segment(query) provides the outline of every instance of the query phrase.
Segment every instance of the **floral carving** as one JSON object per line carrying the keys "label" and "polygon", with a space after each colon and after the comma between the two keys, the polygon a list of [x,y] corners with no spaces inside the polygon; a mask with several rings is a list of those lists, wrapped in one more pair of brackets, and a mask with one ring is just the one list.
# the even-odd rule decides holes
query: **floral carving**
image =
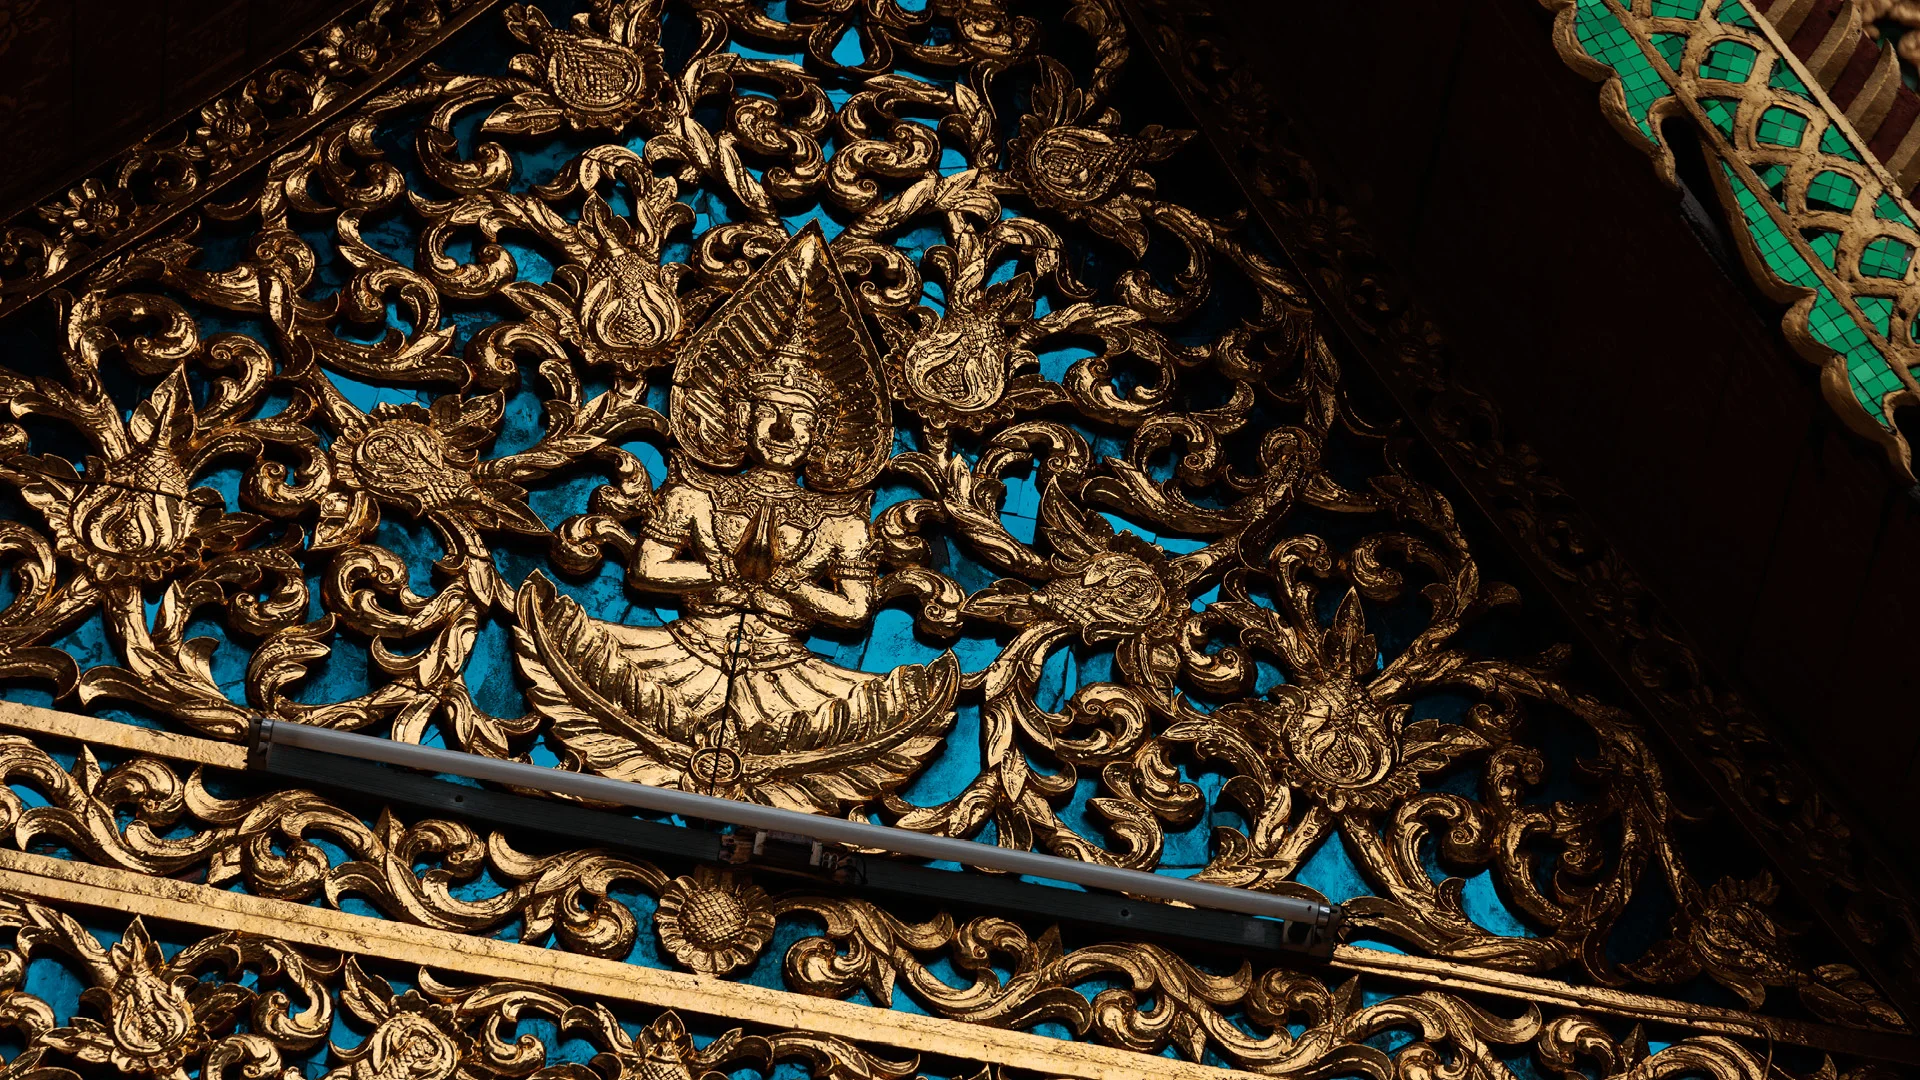
{"label": "floral carving", "polygon": [[511,34],[538,52],[513,57],[508,68],[541,86],[521,93],[487,119],[486,130],[537,133],[551,130],[562,116],[574,130],[595,128],[618,132],[650,105],[666,83],[657,42],[660,0],[597,0],[594,11],[576,14],[569,30],[555,28],[538,6],[514,3],[503,10]]}
{"label": "floral carving", "polygon": [[775,918],[768,896],[761,888],[730,873],[701,867],[692,876],[675,878],[661,893],[655,918],[655,927],[666,950],[677,962],[703,974],[725,975],[756,960],[773,936]]}
{"label": "floral carving", "polygon": [[453,529],[508,530],[543,536],[547,529],[525,504],[525,492],[515,484],[478,474],[478,451],[493,440],[504,406],[498,394],[468,400],[449,394],[435,400],[432,407],[384,404],[365,415],[342,402],[335,403],[342,430],[329,449],[334,484],[322,498],[313,547],[319,549],[355,543],[379,523],[377,504],[383,502]]}
{"label": "floral carving", "polygon": [[19,484],[21,497],[45,516],[58,551],[77,562],[95,582],[159,581],[184,568],[197,566],[209,555],[230,550],[264,522],[251,514],[226,514],[222,497],[210,488],[192,486],[193,478],[215,457],[246,448],[244,436],[204,439],[197,429],[184,370],[176,369],[123,423],[100,395],[83,397],[46,382],[32,391],[21,385],[13,400],[16,414],[38,409],[85,419],[101,453],[87,457],[83,472],[59,457],[16,454],[0,459],[0,471]]}
{"label": "floral carving", "polygon": [[[201,940],[167,960],[137,917],[116,943],[105,947],[70,916],[33,903],[0,898],[0,924],[16,931],[19,955],[30,958],[39,949],[51,948],[73,958],[89,983],[80,1000],[105,1017],[74,1016],[68,1026],[51,1028],[38,1035],[38,1044],[86,1064],[110,1066],[121,1073],[185,1080],[187,1063],[212,1048],[230,1017],[250,1010],[253,1025],[275,1033],[290,1047],[311,1047],[321,1039],[332,1020],[331,1000],[320,983],[331,971],[282,943],[238,934],[223,934]],[[285,993],[260,994],[237,981],[242,965],[281,977],[305,996],[305,1002],[290,1014]],[[202,980],[196,972],[212,965],[235,981]]]}
{"label": "floral carving", "polygon": [[1271,693],[1271,703],[1234,703],[1222,708],[1220,720],[1238,728],[1241,734],[1270,749],[1280,772],[1291,787],[1316,794],[1331,811],[1383,809],[1418,790],[1420,775],[1442,768],[1459,755],[1488,748],[1488,739],[1470,729],[1429,719],[1409,724],[1410,705],[1391,703],[1394,694],[1418,692],[1421,678],[1446,674],[1378,667],[1379,656],[1372,637],[1365,632],[1360,596],[1350,589],[1324,633],[1315,624],[1284,646],[1305,680],[1278,686]]}
{"label": "floral carving", "polygon": [[[753,1024],[697,1039],[676,1012],[646,1007],[636,1019],[621,1000],[572,1000],[548,988],[469,975],[470,957],[447,948],[442,967],[406,971],[411,987],[399,992],[381,969],[400,975],[384,961],[359,955],[323,968],[270,936],[231,932],[191,939],[169,965],[129,959],[130,969],[178,981],[194,1019],[188,1035],[176,1038],[168,1021],[149,1022],[136,1037],[171,1048],[162,1054],[108,1059],[109,1026],[79,1015],[71,1027],[55,1028],[49,1003],[20,989],[27,964],[46,965],[49,934],[67,955],[109,951],[82,923],[35,900],[0,897],[0,924],[16,931],[15,949],[0,948],[1,1020],[22,1031],[24,1050],[0,1068],[5,1080],[74,1080],[78,1075],[289,1079],[318,1064],[330,1080],[698,1080],[723,1075],[764,1080],[798,1073],[837,1080],[901,1080],[909,1076],[997,1076],[996,1067],[957,1056],[924,1066],[916,1055],[831,1035]],[[857,965],[875,948],[903,953],[953,942],[973,982],[956,988],[922,967],[903,970],[903,987],[917,998],[983,1023],[1050,1021],[1147,1056],[1170,1046],[1194,1062],[1212,1056],[1270,1075],[1337,1072],[1384,1077],[1408,1070],[1454,1069],[1489,1080],[1529,1075],[1515,1064],[1609,1080],[1682,1075],[1759,1076],[1769,1071],[1762,1051],[1720,1036],[1685,1038],[1652,1053],[1640,1027],[1618,1030],[1580,1013],[1493,1005],[1451,990],[1402,995],[1356,978],[1324,987],[1314,974],[1280,968],[1209,975],[1160,947],[1094,948],[1062,953],[1053,937],[1030,943],[1002,920],[981,920],[966,927],[890,925],[885,915],[832,901],[816,901],[834,935],[863,934],[840,960]],[[1144,1010],[1113,985],[1090,1001],[1070,986],[1088,978],[1115,980],[1159,999]],[[1795,1074],[1777,1061],[1770,1068],[1789,1080],[1868,1074],[1852,1062],[1828,1060],[1818,1071]],[[119,1010],[128,999],[98,986],[81,1008]],[[213,966],[199,979],[183,972],[219,956],[248,968]],[[987,960],[1016,957],[1014,978],[1003,981]],[[153,946],[137,920],[125,935],[141,951]],[[1085,1050],[1066,1040],[1051,1040],[1065,1061]],[[570,1037],[581,1038],[597,1053],[584,1065]],[[890,984],[868,988],[882,1002],[893,992]],[[1022,1062],[1042,1066],[1047,1056],[1026,1054]],[[212,1010],[220,1001],[253,1007]]]}
{"label": "floral carving", "polygon": [[[475,1048],[474,1040],[461,1029],[459,998],[441,994],[438,1001],[413,988],[398,996],[384,980],[366,974],[356,960],[347,962],[345,1001],[357,1017],[375,1023],[372,1032],[354,1049],[338,1052],[349,1063],[343,1073],[351,1080],[449,1080],[458,1075],[473,1075],[463,1067]],[[428,982],[429,994],[437,986]]]}
{"label": "floral carving", "polygon": [[92,240],[110,237],[129,227],[132,222],[132,199],[124,192],[112,189],[97,178],[88,178],[67,192],[65,202],[56,202],[39,208],[40,216],[57,228],[74,236]]}
{"label": "floral carving", "polygon": [[686,324],[676,286],[688,269],[684,264],[662,264],[661,247],[669,234],[691,222],[691,212],[675,199],[677,188],[672,178],[652,179],[622,161],[619,171],[635,185],[638,206],[632,220],[617,216],[598,193],[587,194],[580,224],[559,237],[578,262],[558,268],[553,281],[540,287],[516,282],[505,290],[540,325],[561,340],[578,343],[587,362],[608,365],[631,376],[668,360],[682,342]]}
{"label": "floral carving", "polygon": [[1021,117],[1019,133],[1008,142],[1009,174],[1020,190],[1043,205],[1085,222],[1101,234],[1127,248],[1136,258],[1144,255],[1149,237],[1142,217],[1155,186],[1150,175],[1137,166],[1166,159],[1192,136],[1192,131],[1171,131],[1151,124],[1130,135],[1120,132],[1115,114],[1098,109],[1095,97],[1075,87],[1067,67],[1051,59],[1042,59],[1040,83],[1034,88],[1033,108]]}

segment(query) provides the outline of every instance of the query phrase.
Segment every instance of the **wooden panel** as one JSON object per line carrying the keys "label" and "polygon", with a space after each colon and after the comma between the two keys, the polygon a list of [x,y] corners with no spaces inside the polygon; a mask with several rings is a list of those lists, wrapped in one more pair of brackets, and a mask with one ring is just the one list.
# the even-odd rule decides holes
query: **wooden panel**
{"label": "wooden panel", "polygon": [[248,0],[172,0],[167,6],[166,59],[168,82],[166,89],[167,113],[172,114],[192,108],[245,73],[248,67]]}
{"label": "wooden panel", "polygon": [[[1553,66],[1542,23],[1532,11],[1495,1],[1478,5],[1450,109],[1446,140],[1426,198],[1415,257],[1416,273],[1446,320],[1480,386],[1494,393],[1518,431],[1536,446],[1648,578],[1687,617],[1731,628],[1753,601],[1765,547],[1730,567],[1724,557],[1771,535],[1794,463],[1793,451],[1813,410],[1811,369],[1788,356],[1772,319],[1764,318],[1685,223],[1679,194],[1659,182],[1647,162],[1600,117],[1593,84]],[[1750,408],[1730,417],[1729,395],[1762,399],[1777,427],[1753,428]],[[1784,389],[1742,387],[1746,380],[1786,384]]]}
{"label": "wooden panel", "polygon": [[1814,740],[1836,728],[1859,724],[1867,718],[1830,716],[1831,678],[1857,609],[1888,499],[1896,494],[1885,479],[1862,467],[1862,457],[1871,452],[1839,429],[1820,426],[1802,454],[1777,535],[1770,544],[1767,572],[1741,648],[1741,673],[1774,702],[1783,716]]}
{"label": "wooden panel", "polygon": [[[1370,216],[1373,238],[1390,257],[1399,254],[1412,227],[1420,187],[1439,141],[1469,5],[1454,3],[1407,5],[1359,3],[1245,4],[1230,13],[1246,37],[1268,43],[1276,74],[1290,81],[1293,92],[1316,102],[1309,135],[1332,159],[1343,176],[1343,195]],[[1351,42],[1357,47],[1327,48],[1327,42]]]}
{"label": "wooden panel", "polygon": [[0,143],[9,151],[8,168],[0,178],[0,216],[45,199],[86,170],[196,106],[276,56],[352,4],[353,0],[171,0],[167,3],[126,0],[48,0],[16,12],[11,23],[0,25]]}
{"label": "wooden panel", "polygon": [[7,167],[0,175],[0,197],[10,202],[37,184],[36,177],[68,160],[71,152],[73,81],[72,54],[75,8],[54,3],[38,5],[20,13],[0,34],[0,142],[7,150]]}
{"label": "wooden panel", "polygon": [[1879,828],[1882,837],[1910,859],[1920,859],[1920,836],[1911,826],[1920,819],[1920,701],[1920,601],[1920,501],[1897,493],[1888,512],[1857,608],[1831,676],[1827,711],[1838,719],[1821,738],[1829,755],[1844,763],[1849,786]]}
{"label": "wooden panel", "polygon": [[86,160],[100,160],[152,131],[166,116],[161,90],[165,83],[165,54],[158,44],[166,39],[166,8],[162,5],[132,5],[116,0],[75,0],[74,10],[81,25],[86,28],[85,43],[74,53],[75,99],[72,120],[76,133],[76,154]]}

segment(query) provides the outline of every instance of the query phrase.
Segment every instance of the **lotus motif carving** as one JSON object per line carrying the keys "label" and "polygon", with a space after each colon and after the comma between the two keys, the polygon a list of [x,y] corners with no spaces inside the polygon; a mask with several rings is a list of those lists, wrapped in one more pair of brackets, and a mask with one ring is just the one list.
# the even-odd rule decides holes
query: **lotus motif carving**
{"label": "lotus motif carving", "polygon": [[1155,190],[1151,177],[1137,166],[1167,159],[1194,134],[1190,131],[1171,131],[1152,124],[1131,135],[1115,130],[1114,117],[1095,108],[1095,97],[1076,87],[1065,65],[1044,57],[1031,111],[1021,117],[1019,134],[1009,141],[1009,172],[1018,189],[1046,206],[1084,223],[1128,249],[1136,258],[1144,256],[1148,242],[1143,213],[1146,198]]}
{"label": "lotus motif carving", "polygon": [[436,399],[431,409],[409,404],[380,404],[368,415],[338,398],[328,403],[341,431],[326,453],[330,480],[317,497],[320,513],[312,546],[323,549],[355,543],[380,523],[378,504],[385,503],[453,531],[505,530],[540,535],[546,528],[526,505],[524,491],[512,483],[491,478],[479,470],[478,451],[495,437],[503,403],[497,394],[470,399],[449,395]]}
{"label": "lotus motif carving", "polygon": [[538,133],[551,130],[562,117],[575,130],[600,129],[616,133],[653,104],[666,82],[657,45],[660,0],[599,0],[595,11],[578,13],[567,30],[554,27],[539,6],[512,3],[504,11],[509,32],[538,52],[514,57],[508,67],[537,85],[495,111],[487,120],[484,130]]}
{"label": "lotus motif carving", "polygon": [[247,448],[249,441],[237,435],[215,439],[199,439],[185,373],[176,369],[124,422],[112,411],[59,394],[47,406],[86,416],[100,454],[87,456],[83,472],[59,456],[0,455],[0,473],[20,484],[21,497],[46,517],[58,551],[77,562],[98,584],[162,580],[183,568],[196,566],[208,555],[231,549],[263,523],[257,516],[225,513],[223,496],[211,488],[193,486],[193,477],[217,457]]}

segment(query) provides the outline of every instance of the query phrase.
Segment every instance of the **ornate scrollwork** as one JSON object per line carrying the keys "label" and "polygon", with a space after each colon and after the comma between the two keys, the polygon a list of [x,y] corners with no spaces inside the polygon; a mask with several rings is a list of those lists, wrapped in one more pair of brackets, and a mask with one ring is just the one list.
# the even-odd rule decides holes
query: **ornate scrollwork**
{"label": "ornate scrollwork", "polygon": [[[328,1048],[339,1065],[326,1075],[332,1080],[451,1080],[461,1078],[535,1077],[539,1080],[594,1080],[644,1076],[655,1080],[770,1071],[781,1061],[801,1062],[817,1075],[859,1080],[896,1080],[913,1072],[916,1063],[876,1055],[839,1038],[796,1032],[750,1035],[737,1027],[696,1048],[684,1023],[671,1011],[662,1012],[633,1036],[602,1003],[586,1008],[539,987],[505,981],[462,986],[424,970],[404,993],[354,959],[324,963],[269,937],[236,931],[201,938],[166,960],[139,918],[110,946],[71,916],[28,899],[0,895],[0,926],[14,933],[15,947],[0,951],[0,1022],[26,1034],[29,1048],[4,1069],[10,1080],[65,1080],[76,1075],[68,1066],[107,1067],[119,1075],[215,1079],[225,1076],[280,1077],[304,1075],[288,1060],[308,1058],[335,1031],[335,1006],[367,1029],[356,1045]],[[55,1027],[52,1006],[21,989],[28,965],[49,952],[63,953],[89,984],[80,1004],[92,1012]],[[521,1022],[537,1018],[583,1037],[599,1051],[590,1066],[556,1060],[559,1047],[514,1031]]]}
{"label": "ornate scrollwork", "polygon": [[[1242,963],[1224,974],[1163,946],[1120,940],[1065,949],[1058,927],[1031,932],[1008,919],[991,916],[909,922],[868,900],[821,895],[805,886],[769,893],[740,870],[702,867],[675,878],[644,862],[590,850],[529,857],[498,833],[482,836],[459,822],[427,819],[408,826],[386,812],[369,826],[324,798],[296,789],[229,803],[209,797],[199,772],[183,783],[158,759],[139,758],[103,773],[88,749],[64,772],[44,750],[17,736],[0,736],[0,780],[35,791],[46,805],[28,806],[16,796],[1,824],[27,849],[59,844],[96,863],[179,879],[201,874],[209,885],[340,908],[358,900],[405,924],[465,934],[494,935],[514,927],[521,941],[607,959],[631,956],[640,933],[657,938],[663,956],[689,971],[740,979],[761,963],[781,926],[799,931],[778,961],[784,987],[797,993],[894,1005],[899,992],[931,1016],[1023,1029],[1051,1022],[1108,1045],[1155,1054],[1171,1047],[1191,1061],[1222,1057],[1243,1068],[1281,1072],[1318,1063],[1329,1047],[1357,1043],[1413,1019],[1462,1039],[1491,1038],[1502,1023],[1479,1007],[1428,1012],[1404,999],[1392,1008],[1363,1007],[1351,984],[1337,992],[1325,975]],[[1675,937],[1635,965],[1634,975],[1658,983],[1705,972],[1758,1005],[1768,987],[1789,986],[1826,1013],[1899,1022],[1866,984],[1841,964],[1812,972],[1792,965],[1765,880],[1717,885],[1675,920]],[[655,898],[650,919],[622,895],[630,891]],[[1340,1061],[1375,1060],[1354,1047],[1341,1052]],[[1242,1015],[1261,1024],[1263,1034],[1244,1030]],[[1308,1036],[1285,1034],[1304,1022]]]}
{"label": "ornate scrollwork", "polygon": [[306,43],[166,131],[152,135],[45,204],[0,225],[0,314],[8,313],[155,229],[263,159],[270,150],[335,114],[361,89],[396,75],[424,48],[460,26],[475,0],[366,0],[314,34]]}
{"label": "ornate scrollwork", "polygon": [[[1690,866],[1658,753],[1608,689],[1581,686],[1555,628],[1529,621],[1393,428],[1357,405],[1307,290],[1233,211],[1209,217],[1162,190],[1188,134],[1125,122],[1129,35],[1106,0],[1063,5],[1058,32],[1081,38],[1084,73],[1041,50],[1040,21],[985,3],[793,5],[784,18],[724,0],[605,1],[569,22],[518,4],[497,14],[526,52],[490,72],[425,65],[268,162],[258,185],[104,264],[64,304],[56,374],[1,376],[0,477],[39,518],[3,531],[21,583],[0,613],[0,669],[217,738],[238,739],[253,714],[424,741],[1125,866],[1171,869],[1170,839],[1185,834],[1191,873],[1246,887],[1294,891],[1317,854],[1349,858],[1362,882],[1350,925],[1412,952],[1623,987],[1711,977],[1760,1008],[1786,989],[1823,1018],[1867,1027],[1905,1024],[1821,938],[1790,941],[1791,916],[1755,873],[1702,882]],[[226,800],[147,762],[65,769],[1,739],[7,773],[42,790],[48,806],[6,803],[18,830],[148,874],[206,864],[209,880],[289,899],[360,897],[424,927],[492,934],[505,925],[593,956],[622,956],[639,931],[614,882],[661,898],[656,930],[679,964],[716,975],[747,968],[788,899],[586,851],[536,858],[454,822],[362,821],[302,791]],[[858,963],[809,952],[800,971],[823,991],[906,978],[943,932],[909,927],[863,940]],[[84,672],[55,646],[81,624],[102,629],[114,655]],[[1620,926],[1636,898],[1674,912],[1657,941],[1624,944]],[[1013,1018],[1072,1012],[1065,980],[1001,1002]],[[1164,968],[1192,1002],[1229,993],[1190,969]],[[993,951],[1006,928],[969,923],[958,948]],[[1069,952],[1062,980],[1120,963]],[[49,429],[92,444],[81,468]],[[698,32],[674,45],[658,31],[681,16]],[[115,400],[127,380],[147,396],[129,412]],[[455,893],[484,870],[501,891]],[[861,61],[836,46],[853,26]]]}
{"label": "ornate scrollwork", "polygon": [[[320,1064],[329,1080],[439,1080],[522,1077],[532,1080],[684,1080],[717,1075],[807,1075],[845,1080],[899,1080],[910,1075],[991,1077],[1000,1073],[963,1060],[922,1063],[919,1056],[874,1050],[835,1035],[735,1027],[698,1042],[675,1010],[654,1008],[636,1025],[602,1001],[577,1002],[548,988],[464,973],[460,954],[448,953],[449,969],[412,971],[404,991],[362,956],[327,961],[258,933],[229,931],[191,940],[167,960],[139,918],[112,945],[73,916],[30,898],[0,894],[0,925],[14,940],[0,951],[0,1024],[19,1033],[26,1048],[0,1070],[10,1080],[70,1080],[79,1075],[224,1078],[314,1075],[301,1067]],[[1639,1027],[1622,1034],[1578,1013],[1547,1019],[1532,1005],[1511,1019],[1457,994],[1438,991],[1399,996],[1363,993],[1358,978],[1330,990],[1304,973],[1273,971],[1261,980],[1203,975],[1165,953],[1060,956],[1046,941],[1037,962],[1022,964],[1008,988],[1015,1011],[1101,1032],[1123,1045],[1149,1053],[1170,1043],[1194,1057],[1211,1045],[1233,1063],[1277,1076],[1309,1071],[1387,1078],[1417,1071],[1508,1080],[1517,1054],[1553,1071],[1603,1077],[1694,1075],[1753,1078],[1786,1071],[1731,1039],[1709,1036],[1680,1041],[1653,1052]],[[1092,999],[1045,989],[1073,967],[1099,969],[1178,998],[1182,1005],[1134,1012],[1118,987]],[[62,966],[90,987],[68,1022],[58,1024],[53,1006],[24,988],[30,967]],[[973,941],[979,961],[1019,941],[988,927]],[[984,1015],[1010,1007],[976,992],[972,1011]],[[574,1037],[595,1052],[585,1064],[561,1042]],[[1246,1021],[1229,1021],[1222,1010],[1244,1003]],[[1811,1076],[1842,1076],[1831,1061]],[[1247,1021],[1270,1034],[1250,1034]]]}
{"label": "ornate scrollwork", "polygon": [[[1905,1003],[1916,1000],[1905,971],[1914,969],[1920,913],[1898,870],[1845,822],[1820,780],[1708,666],[1617,551],[1526,445],[1508,436],[1497,406],[1463,382],[1453,365],[1445,338],[1379,257],[1326,179],[1314,170],[1253,71],[1258,61],[1241,55],[1203,12],[1147,0],[1139,4],[1155,51],[1197,108],[1212,108],[1231,123],[1212,126],[1227,158],[1246,164],[1245,184],[1315,286],[1315,293],[1352,332],[1383,378],[1398,386],[1437,452],[1494,512],[1517,549],[1534,561],[1568,610],[1607,649],[1607,658],[1704,783],[1713,788],[1865,969]],[[1770,920],[1752,924],[1763,939],[1778,938]],[[1686,906],[1700,911],[1699,885]]]}

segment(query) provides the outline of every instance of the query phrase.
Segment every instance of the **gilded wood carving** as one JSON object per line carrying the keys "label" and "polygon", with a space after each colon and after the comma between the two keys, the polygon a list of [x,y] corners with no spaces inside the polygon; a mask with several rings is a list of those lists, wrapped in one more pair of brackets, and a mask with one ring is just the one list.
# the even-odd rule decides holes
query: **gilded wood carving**
{"label": "gilded wood carving", "polygon": [[[1600,108],[1622,135],[1649,154],[1663,179],[1675,182],[1675,162],[1662,125],[1683,117],[1706,154],[1718,199],[1753,280],[1769,297],[1788,306],[1781,328],[1798,353],[1820,367],[1822,393],[1837,416],[1884,451],[1899,476],[1913,483],[1912,452],[1893,415],[1920,400],[1915,320],[1920,318],[1920,271],[1914,259],[1920,240],[1908,187],[1891,173],[1768,17],[1800,6],[1693,0],[1542,0],[1555,15],[1554,46],[1568,66],[1601,83]],[[1845,35],[1820,51],[1829,57],[1852,47]],[[1858,26],[1850,1],[1841,21]],[[1883,57],[1884,82],[1896,63]]]}
{"label": "gilded wood carving", "polygon": [[[0,480],[22,512],[0,526],[15,585],[0,612],[0,675],[79,707],[235,742],[256,714],[459,748],[1264,890],[1302,890],[1315,859],[1352,865],[1349,925],[1418,959],[1647,994],[1719,994],[1733,1007],[1888,1034],[1908,1024],[1831,937],[1803,931],[1763,862],[1744,847],[1694,868],[1695,808],[1675,805],[1659,746],[1506,582],[1393,419],[1344,368],[1310,288],[1231,199],[1193,190],[1210,168],[1185,130],[1143,120],[1129,33],[1114,4],[870,3],[603,0],[467,12],[470,33],[263,158],[259,169],[51,297],[52,351],[0,371]],[[779,975],[786,989],[1017,1029],[1054,1021],[1111,1046],[1270,1071],[1492,1070],[1488,1045],[1523,1046],[1557,1070],[1759,1072],[1752,1046],[1649,1047],[1579,1017],[1506,1019],[1439,991],[1378,1002],[1299,971],[1212,972],[1169,949],[1132,942],[1066,946],[1056,932],[988,917],[908,919],[864,901],[780,890],[728,870],[669,870],[593,849],[544,854],[462,823],[343,806],[310,791],[232,793],[145,755],[114,763],[3,737],[4,811],[16,845],[329,910],[367,902],[398,924],[623,960],[648,939],[679,969],[737,980],[805,919],[824,927],[787,944]],[[524,1076],[551,1065],[531,1052],[502,1066],[434,1017],[586,1006],[426,980],[404,993],[348,967],[341,1006],[378,1031],[401,1024],[432,1067]],[[212,1055],[240,1004],[160,1024]],[[338,1066],[358,1078],[414,1058],[375,1039]],[[134,943],[143,983],[202,994]],[[1407,1026],[1425,1034],[1390,1055],[1367,1041]],[[100,1034],[38,1049],[113,1055]],[[385,7],[341,31],[343,43],[384,26]]]}
{"label": "gilded wood carving", "polygon": [[1854,960],[1904,1002],[1920,1001],[1912,973],[1920,968],[1920,908],[1897,866],[1865,836],[1847,826],[1833,793],[1709,665],[1618,551],[1527,445],[1512,438],[1496,405],[1460,377],[1448,341],[1369,242],[1329,181],[1314,169],[1255,72],[1259,60],[1238,48],[1201,9],[1154,0],[1128,5],[1145,23],[1147,39],[1237,170],[1265,220],[1279,235],[1328,317],[1393,388],[1422,433],[1582,628],[1693,772],[1718,795],[1820,918],[1851,945]]}
{"label": "gilded wood carving", "polygon": [[[783,1061],[813,1076],[844,1078],[925,1076],[1122,1075],[1057,1040],[1058,1056],[1027,1043],[1023,1053],[992,1049],[975,1056],[903,1053],[830,1033],[769,1029],[766,1015],[747,1028],[706,1025],[709,1037],[697,1040],[675,1009],[653,1006],[636,1018],[628,995],[595,999],[495,974],[487,963],[448,949],[440,971],[279,942],[253,928],[207,933],[190,922],[166,927],[177,948],[163,950],[145,915],[95,932],[75,916],[81,909],[23,893],[0,893],[0,929],[12,940],[0,950],[0,1030],[19,1037],[23,1049],[4,1067],[8,1076],[71,1080],[104,1066],[121,1075],[436,1080],[458,1077],[527,1077],[566,1080],[762,1075]],[[1331,991],[1310,975],[1275,969],[1249,991],[1206,976],[1162,989],[1218,1007],[1246,994],[1254,1021],[1274,1030],[1258,1040],[1220,1016],[1159,1009],[1134,1013],[1110,999],[1093,1004],[1104,1028],[1131,1016],[1131,1024],[1101,1033],[1139,1051],[1173,1042],[1188,1051],[1216,1038],[1229,1059],[1259,1072],[1196,1068],[1162,1058],[1150,1069],[1177,1077],[1291,1075],[1303,1071],[1381,1078],[1424,1073],[1501,1080],[1515,1075],[1504,1060],[1521,1051],[1547,1070],[1600,1077],[1694,1075],[1757,1078],[1776,1070],[1761,1053],[1723,1036],[1697,1036],[1654,1048],[1637,1026],[1622,1033],[1577,1012],[1547,1017],[1537,1005],[1501,1008],[1454,992],[1367,993],[1356,976]],[[86,987],[81,1006],[64,1018],[23,985],[55,968]],[[1149,955],[1108,958],[1117,969],[1148,976]],[[1028,1011],[1057,1015],[1068,998],[1040,995]]]}

